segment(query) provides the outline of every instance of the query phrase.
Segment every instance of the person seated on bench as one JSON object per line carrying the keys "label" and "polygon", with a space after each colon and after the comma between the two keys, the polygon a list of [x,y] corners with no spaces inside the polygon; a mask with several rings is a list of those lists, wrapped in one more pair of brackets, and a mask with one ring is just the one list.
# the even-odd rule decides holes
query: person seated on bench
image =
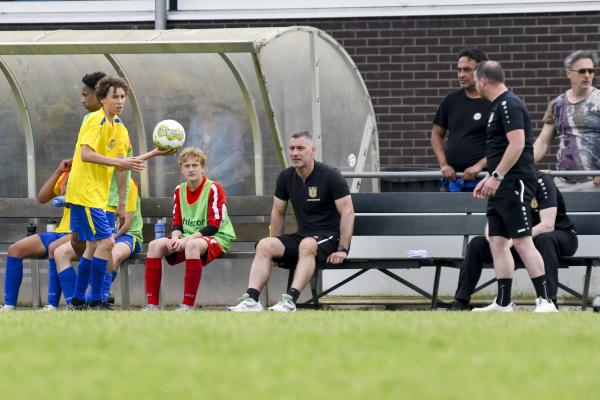
{"label": "person seated on bench", "polygon": [[[558,272],[559,258],[563,256],[570,256],[574,254],[578,246],[577,236],[572,222],[567,215],[565,203],[562,195],[556,186],[551,176],[542,172],[536,171],[537,189],[531,203],[533,224],[532,233],[534,244],[542,256],[546,274],[548,295],[555,305],[558,288]],[[449,311],[459,311],[468,310],[470,299],[480,278],[484,263],[489,263],[493,262],[492,256],[487,236],[477,236],[472,239],[468,245],[464,262],[459,275],[458,287]],[[511,252],[516,263],[523,264],[516,250],[511,247]]]}
{"label": "person seated on bench", "polygon": [[[347,182],[338,170],[315,160],[316,149],[311,134],[305,130],[299,130],[290,137],[288,150],[292,166],[282,171],[277,180],[271,218],[271,237],[260,240],[256,247],[256,253],[252,264],[247,292],[240,298],[239,304],[228,308],[232,311],[262,311],[263,307],[258,301],[261,290],[268,280],[273,266],[273,261],[281,261],[289,266],[295,266],[294,278],[290,288],[270,310],[282,312],[295,311],[298,297],[315,272],[316,262],[342,263],[347,256],[353,230],[354,218],[353,206]],[[292,234],[284,234],[284,219],[289,200],[292,204],[299,230]]]}
{"label": "person seated on bench", "polygon": [[[19,291],[23,276],[23,258],[41,258],[50,255],[48,277],[49,281],[48,302],[53,307],[57,307],[60,296],[60,286],[53,256],[53,251],[58,245],[69,241],[70,229],[70,214],[69,209],[65,208],[60,223],[54,232],[43,232],[24,238],[9,246],[6,262],[5,287],[5,304],[0,307],[0,311],[14,311],[17,303]],[[66,184],[71,166],[71,160],[62,160],[56,169],[39,191],[37,198],[40,203],[46,203],[56,196],[64,195],[66,188]]]}
{"label": "person seated on bench", "polygon": [[181,151],[178,161],[183,175],[186,181],[174,189],[173,231],[170,238],[163,237],[149,242],[146,264],[146,293],[147,303],[143,309],[147,311],[158,310],[160,286],[162,275],[162,257],[166,257],[168,264],[174,265],[185,261],[184,291],[183,300],[177,311],[193,311],[203,267],[226,252],[237,237],[227,213],[225,191],[219,182],[208,179],[204,174],[207,158],[203,151],[195,147],[187,147]]}

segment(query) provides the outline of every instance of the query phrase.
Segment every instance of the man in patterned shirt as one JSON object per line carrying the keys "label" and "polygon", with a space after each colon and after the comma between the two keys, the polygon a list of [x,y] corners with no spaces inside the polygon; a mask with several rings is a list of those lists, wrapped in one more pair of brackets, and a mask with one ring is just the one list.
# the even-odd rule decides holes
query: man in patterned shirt
{"label": "man in patterned shirt", "polygon": [[[597,53],[587,50],[580,50],[572,53],[565,60],[566,74],[571,83],[571,88],[550,102],[544,118],[544,124],[541,132],[534,144],[534,156],[536,163],[544,156],[554,137],[558,136],[560,143],[557,155],[557,169],[562,171],[581,170],[595,170],[600,169],[600,91],[592,86],[593,80],[599,60]],[[555,182],[560,191],[600,191],[600,177],[572,177],[556,178]]]}

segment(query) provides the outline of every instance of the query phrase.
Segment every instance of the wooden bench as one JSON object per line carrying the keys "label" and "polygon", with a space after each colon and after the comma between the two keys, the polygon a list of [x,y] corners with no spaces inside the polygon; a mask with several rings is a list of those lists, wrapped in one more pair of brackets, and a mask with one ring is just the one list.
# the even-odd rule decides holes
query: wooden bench
{"label": "wooden bench", "polygon": [[[432,310],[438,306],[438,290],[443,267],[460,269],[470,236],[482,234],[486,221],[485,213],[487,201],[473,198],[471,193],[398,192],[394,193],[361,193],[352,195],[356,215],[352,248],[348,260],[339,266],[325,263],[318,264],[318,271],[311,281],[312,298],[304,304],[319,306],[319,299],[352,281],[370,270],[377,270],[418,293],[430,300]],[[561,283],[560,288],[579,298],[583,309],[587,306],[592,267],[600,265],[600,251],[597,246],[590,249],[589,239],[594,240],[593,236],[600,235],[600,193],[563,193],[569,214],[576,226],[581,246],[573,257],[562,257],[560,267],[586,266],[583,293],[578,292]],[[391,270],[419,268],[430,267],[436,269],[431,289],[420,287],[403,278]],[[322,291],[322,272],[328,270],[358,270],[354,273]],[[401,245],[403,239],[416,236],[424,237],[412,248],[428,250],[428,256],[421,258],[410,258]],[[452,239],[458,248],[454,255],[447,255],[448,249],[442,249],[444,243]],[[293,271],[290,267],[282,266],[290,270],[288,285],[292,282]],[[477,291],[494,282],[494,278],[480,286]],[[367,242],[360,249],[356,249],[362,240]],[[483,266],[493,268],[491,264]]]}
{"label": "wooden bench", "polygon": [[[228,200],[228,213],[233,222],[237,237],[230,250],[220,258],[227,259],[252,258],[254,254],[254,244],[259,240],[269,234],[270,216],[272,205],[272,196],[230,196]],[[5,248],[24,237],[29,223],[35,223],[38,232],[45,231],[45,225],[50,218],[60,219],[63,209],[53,207],[47,204],[43,205],[32,199],[20,199],[2,198],[0,202],[0,244]],[[147,243],[154,238],[154,225],[160,218],[166,222],[167,235],[171,232],[173,202],[172,198],[148,198],[141,201],[142,213],[145,222],[143,230],[145,242],[142,251],[126,261],[121,266],[121,271],[119,275],[123,309],[128,309],[130,305],[129,280],[128,267],[132,264],[145,264]],[[31,269],[32,285],[32,302],[34,307],[41,306],[40,291],[39,260],[33,260],[34,264]],[[286,229],[294,230],[294,222],[289,221]],[[5,258],[8,250],[4,250],[0,252],[0,257]]]}
{"label": "wooden bench", "polygon": [[[360,193],[352,195],[356,216],[353,242],[349,259],[341,265],[319,264],[318,271],[310,282],[312,297],[306,304],[319,307],[319,299],[354,280],[368,271],[375,270],[408,287],[431,301],[431,308],[435,309],[438,304],[438,290],[443,268],[461,268],[469,237],[482,234],[486,220],[485,216],[486,202],[472,197],[471,193],[419,192],[398,192],[394,193]],[[587,306],[592,267],[600,265],[600,250],[585,243],[586,239],[594,240],[593,235],[600,235],[600,193],[563,193],[570,215],[575,223],[580,239],[580,248],[574,257],[566,257],[561,260],[561,267],[586,266],[583,293],[578,292],[561,283],[559,287],[582,300],[582,309]],[[249,258],[254,256],[254,242],[268,235],[272,196],[231,196],[228,201],[228,210],[234,224],[238,238],[224,258]],[[0,199],[0,244],[9,244],[23,237],[29,221],[37,222],[39,232],[50,217],[59,218],[62,210],[27,199]],[[165,218],[169,229],[171,221],[172,198],[150,198],[142,200],[142,212],[145,220],[144,235],[146,242],[154,238],[154,224],[158,218]],[[434,268],[435,272],[431,287],[420,287],[399,275],[396,270],[423,268]],[[127,268],[131,263],[143,264],[146,254],[142,252],[123,264],[120,276],[122,292],[122,305],[125,310],[129,307],[129,285]],[[358,270],[322,291],[322,271]],[[33,306],[40,305],[38,268],[32,268]],[[406,248],[428,249],[428,257],[412,258],[406,254]],[[286,232],[294,231],[294,222],[290,215],[287,219]],[[288,287],[293,275],[290,267],[280,266],[290,269]],[[495,281],[491,280],[480,286],[478,290]]]}

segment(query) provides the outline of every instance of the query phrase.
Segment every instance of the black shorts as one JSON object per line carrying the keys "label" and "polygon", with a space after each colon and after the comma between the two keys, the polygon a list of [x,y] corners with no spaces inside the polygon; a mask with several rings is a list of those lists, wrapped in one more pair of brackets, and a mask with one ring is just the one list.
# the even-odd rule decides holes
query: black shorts
{"label": "black shorts", "polygon": [[517,238],[531,236],[532,232],[532,213],[531,202],[536,189],[536,183],[535,179],[507,179],[503,180],[494,197],[490,198],[488,202],[487,216],[489,225],[489,236],[500,236],[508,238]]}
{"label": "black shorts", "polygon": [[339,236],[329,233],[318,234],[320,233],[305,234],[301,233],[294,233],[292,234],[285,234],[276,237],[283,243],[285,250],[283,256],[278,260],[289,266],[295,266],[298,260],[300,242],[307,237],[311,237],[316,240],[318,247],[316,262],[325,262],[328,256],[332,253],[336,251],[339,243]]}

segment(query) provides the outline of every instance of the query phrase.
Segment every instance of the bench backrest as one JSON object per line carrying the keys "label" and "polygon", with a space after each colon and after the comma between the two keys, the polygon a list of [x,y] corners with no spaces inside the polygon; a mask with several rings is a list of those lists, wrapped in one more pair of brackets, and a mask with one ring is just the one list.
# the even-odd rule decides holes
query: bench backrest
{"label": "bench backrest", "polygon": [[385,236],[408,235],[412,236],[427,235],[472,235],[481,234],[486,220],[480,216],[486,210],[486,201],[475,199],[470,193],[452,193],[442,192],[436,193],[414,192],[391,192],[389,193],[360,193],[352,195],[356,217],[354,235],[359,236]]}
{"label": "bench backrest", "polygon": [[[352,195],[356,215],[354,236],[480,235],[486,222],[485,214],[487,202],[473,197],[471,193],[427,192],[391,192],[387,193],[356,193]],[[63,210],[47,205],[43,205],[32,199],[20,199],[2,198],[0,202],[0,243],[12,243],[24,236],[28,222],[36,217],[39,221],[38,232],[43,230],[48,218],[60,218]],[[270,214],[272,206],[272,196],[229,196],[228,201],[228,212],[234,224],[239,241],[255,241],[269,234]],[[579,235],[600,235],[600,192],[574,193],[563,193],[570,216],[574,222]],[[154,236],[154,224],[158,218],[165,218],[170,228],[172,209],[172,198],[142,198],[142,214],[146,223],[144,228],[145,240],[151,240]],[[286,231],[293,231],[295,225],[292,218],[288,217]]]}

